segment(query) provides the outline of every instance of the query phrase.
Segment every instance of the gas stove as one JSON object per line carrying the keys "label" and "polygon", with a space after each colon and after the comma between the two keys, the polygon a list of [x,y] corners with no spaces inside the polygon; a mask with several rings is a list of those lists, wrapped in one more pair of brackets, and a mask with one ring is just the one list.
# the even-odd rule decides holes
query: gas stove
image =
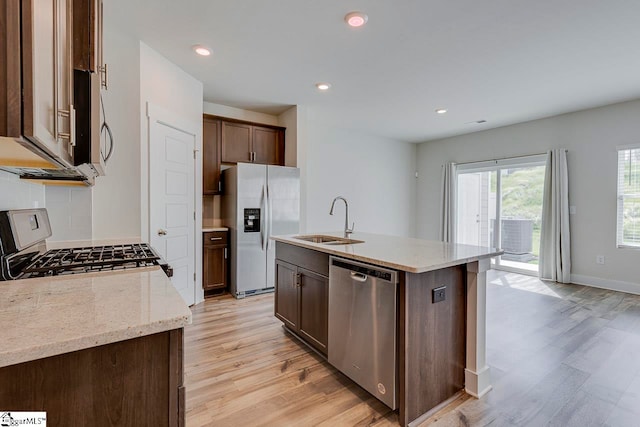
{"label": "gas stove", "polygon": [[0,280],[7,280],[54,276],[105,271],[121,270],[155,266],[161,266],[169,278],[173,275],[172,269],[152,247],[145,243],[132,243],[101,246],[45,250],[45,239],[51,236],[51,229],[46,209],[0,211]]}

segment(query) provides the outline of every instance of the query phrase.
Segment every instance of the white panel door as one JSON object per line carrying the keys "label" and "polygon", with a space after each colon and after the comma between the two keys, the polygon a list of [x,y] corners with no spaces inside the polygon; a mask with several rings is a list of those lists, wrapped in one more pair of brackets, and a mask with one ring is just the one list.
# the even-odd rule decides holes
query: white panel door
{"label": "white panel door", "polygon": [[195,136],[164,123],[150,118],[149,139],[149,229],[150,243],[168,263],[173,269],[172,283],[189,306],[195,303],[195,226],[194,203],[195,198],[194,159]]}

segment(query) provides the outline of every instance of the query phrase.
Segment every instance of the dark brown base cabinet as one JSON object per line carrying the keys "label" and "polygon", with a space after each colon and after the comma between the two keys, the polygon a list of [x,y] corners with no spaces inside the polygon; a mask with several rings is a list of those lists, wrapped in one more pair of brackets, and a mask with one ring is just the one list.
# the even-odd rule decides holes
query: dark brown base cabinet
{"label": "dark brown base cabinet", "polygon": [[[464,264],[423,273],[399,272],[397,319],[397,359],[399,420],[401,425],[406,425],[464,389],[466,318],[466,269]],[[276,269],[275,316],[283,322],[286,329],[322,354],[327,355],[329,254],[283,243],[276,242]],[[433,302],[433,290],[446,285],[446,300],[439,302]]]}
{"label": "dark brown base cabinet", "polygon": [[164,332],[0,368],[0,409],[7,411],[46,411],[47,425],[52,427],[61,426],[185,426],[185,396],[183,384],[183,329]]}
{"label": "dark brown base cabinet", "polygon": [[203,233],[203,289],[206,291],[223,290],[227,287],[228,281],[228,231],[216,231],[214,232],[207,232]]}
{"label": "dark brown base cabinet", "polygon": [[275,301],[275,315],[284,323],[286,327],[323,355],[327,356],[328,330],[328,255],[302,248],[296,248],[291,251],[292,246],[276,243],[276,278]]}

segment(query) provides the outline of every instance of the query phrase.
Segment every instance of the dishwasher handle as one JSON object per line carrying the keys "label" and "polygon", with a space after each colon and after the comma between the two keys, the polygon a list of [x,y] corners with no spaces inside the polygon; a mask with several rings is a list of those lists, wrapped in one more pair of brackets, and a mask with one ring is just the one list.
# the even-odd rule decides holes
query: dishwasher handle
{"label": "dishwasher handle", "polygon": [[364,274],[356,272],[350,272],[351,279],[355,281],[365,283],[368,277],[368,276]]}
{"label": "dishwasher handle", "polygon": [[352,280],[360,282],[365,282],[369,277],[373,280],[381,281],[393,284],[397,284],[397,272],[392,270],[385,269],[380,267],[345,259],[334,257],[330,257],[330,269],[337,268],[348,271]]}

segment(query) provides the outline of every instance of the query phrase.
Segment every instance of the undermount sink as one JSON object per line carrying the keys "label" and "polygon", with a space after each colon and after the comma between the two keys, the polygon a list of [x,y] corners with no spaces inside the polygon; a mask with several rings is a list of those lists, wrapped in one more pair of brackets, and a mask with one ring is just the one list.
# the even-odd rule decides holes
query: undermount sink
{"label": "undermount sink", "polygon": [[344,245],[351,244],[364,243],[364,241],[352,239],[326,235],[299,235],[292,238],[314,243],[330,245]]}

